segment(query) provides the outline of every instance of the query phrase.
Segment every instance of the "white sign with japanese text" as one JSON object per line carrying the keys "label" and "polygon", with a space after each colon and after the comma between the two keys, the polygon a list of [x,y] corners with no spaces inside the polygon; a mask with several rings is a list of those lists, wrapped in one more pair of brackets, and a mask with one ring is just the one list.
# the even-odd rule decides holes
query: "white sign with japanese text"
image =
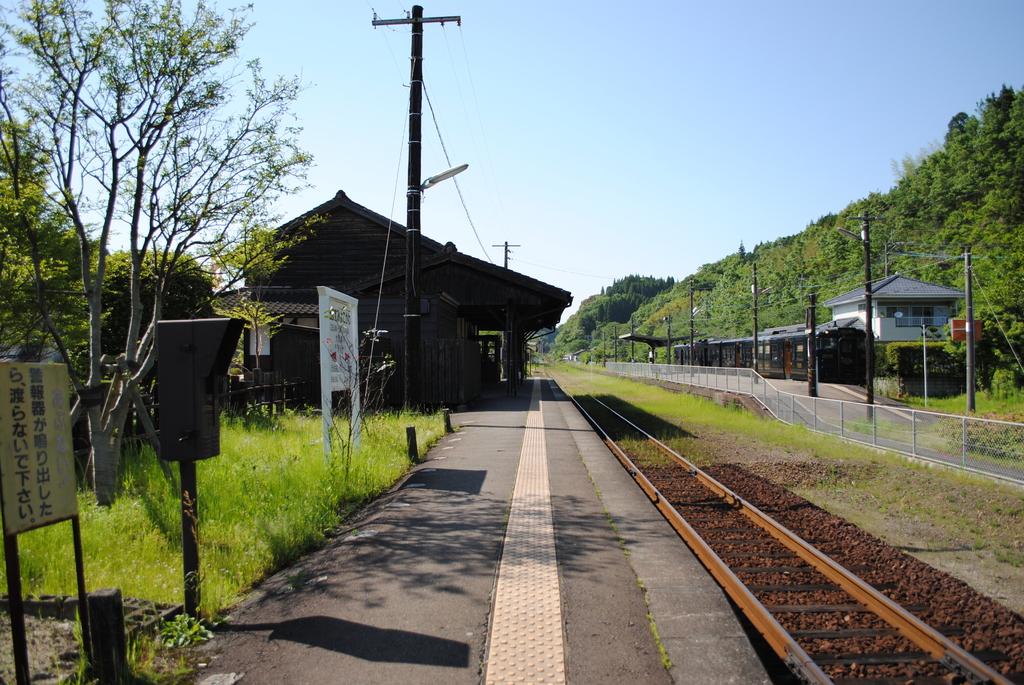
{"label": "white sign with japanese text", "polygon": [[68,377],[66,367],[60,364],[0,362],[0,478],[2,489],[4,534],[12,535],[68,519],[77,514],[76,482],[72,446]]}
{"label": "white sign with japanese text", "polygon": [[321,402],[323,421],[323,441],[325,457],[329,458],[331,452],[332,408],[332,392],[346,391],[349,396],[353,447],[358,447],[360,438],[359,356],[358,301],[350,296],[324,286],[318,286],[319,302],[320,357],[321,375]]}

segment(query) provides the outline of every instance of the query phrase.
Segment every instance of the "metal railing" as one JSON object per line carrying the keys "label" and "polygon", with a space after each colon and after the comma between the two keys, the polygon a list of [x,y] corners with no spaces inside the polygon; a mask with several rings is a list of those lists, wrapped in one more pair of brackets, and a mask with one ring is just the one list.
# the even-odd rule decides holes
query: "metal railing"
{"label": "metal railing", "polygon": [[647,378],[750,395],[779,420],[853,441],[1013,482],[1024,483],[1024,424],[846,401],[803,396],[782,391],[751,369],[607,362],[608,371],[631,377]]}
{"label": "metal railing", "polygon": [[936,326],[941,327],[949,323],[949,317],[939,316],[905,316],[894,318],[896,327],[898,328],[905,327]]}

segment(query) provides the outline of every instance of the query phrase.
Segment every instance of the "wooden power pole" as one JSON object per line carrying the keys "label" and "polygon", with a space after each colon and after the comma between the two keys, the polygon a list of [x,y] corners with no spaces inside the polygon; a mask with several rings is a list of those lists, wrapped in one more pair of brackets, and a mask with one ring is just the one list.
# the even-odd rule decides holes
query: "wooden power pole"
{"label": "wooden power pole", "polygon": [[816,293],[812,293],[808,296],[810,300],[807,312],[807,363],[808,397],[817,397],[817,361],[816,338]]}
{"label": "wooden power pole", "polygon": [[757,273],[756,262],[752,266],[752,281],[753,311],[753,368],[756,373],[759,368],[758,359],[758,302],[759,292],[757,278]]}
{"label": "wooden power pole", "polygon": [[492,244],[492,247],[503,247],[504,251],[504,268],[507,269],[509,268],[510,248],[515,247],[521,247],[521,245],[515,244],[511,244],[507,241],[503,241],[505,242],[501,244]]}
{"label": "wooden power pole", "polygon": [[874,404],[874,343],[871,263],[870,227],[872,221],[877,221],[882,217],[862,216],[853,217],[861,222],[861,238],[864,256],[864,287],[865,309],[865,344],[866,404]]}
{"label": "wooden power pole", "polygon": [[423,56],[423,24],[453,22],[461,24],[460,16],[452,16],[424,18],[422,6],[414,5],[410,16],[404,19],[378,19],[375,14],[372,23],[373,27],[410,24],[412,28],[409,116],[407,213],[406,234],[404,337],[403,352],[403,381],[404,405],[409,408],[418,406],[420,401],[420,374],[419,363],[421,331],[421,307],[419,290],[421,233],[420,210],[423,189],[421,175],[421,133],[423,78],[422,66]]}
{"label": "wooden power pole", "polygon": [[692,281],[689,284],[689,348],[687,364],[693,365],[693,353],[695,340],[694,319],[694,287]]}

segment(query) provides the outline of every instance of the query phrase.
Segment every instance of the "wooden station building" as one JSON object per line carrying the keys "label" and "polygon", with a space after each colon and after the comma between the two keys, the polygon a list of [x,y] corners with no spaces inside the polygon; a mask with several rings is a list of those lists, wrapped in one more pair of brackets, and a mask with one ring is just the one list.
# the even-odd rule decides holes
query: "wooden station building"
{"label": "wooden station building", "polygon": [[[259,369],[280,371],[285,378],[303,378],[309,397],[319,397],[318,309],[317,286],[327,286],[359,299],[362,368],[377,369],[391,360],[389,379],[381,389],[385,404],[402,403],[402,356],[404,337],[404,281],[406,250],[406,228],[351,200],[342,190],[333,198],[279,227],[283,234],[301,230],[307,237],[281,253],[285,263],[264,282],[233,292],[226,297],[259,299],[270,312],[280,316],[281,324],[260,347]],[[419,395],[424,405],[462,404],[478,396],[482,385],[504,380],[510,393],[516,392],[526,372],[527,343],[537,332],[554,327],[572,300],[570,292],[458,251],[453,243],[442,244],[425,236],[421,236],[421,386]],[[254,367],[256,345],[247,331],[247,366]]]}

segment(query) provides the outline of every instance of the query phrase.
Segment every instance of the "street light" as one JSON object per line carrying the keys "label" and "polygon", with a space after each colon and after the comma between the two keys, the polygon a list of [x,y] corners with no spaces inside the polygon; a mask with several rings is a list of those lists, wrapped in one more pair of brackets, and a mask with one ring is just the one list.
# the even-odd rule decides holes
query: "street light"
{"label": "street light", "polygon": [[464,171],[468,168],[468,164],[461,164],[424,180],[420,186],[421,190],[425,190]]}
{"label": "street light", "polygon": [[447,170],[417,183],[414,179],[419,178],[419,144],[417,140],[414,157],[410,147],[410,182],[407,194],[405,295],[403,358],[403,394],[405,406],[410,409],[418,406],[420,395],[420,382],[418,358],[420,354],[421,308],[419,292],[421,223],[420,218],[421,197],[424,190],[465,170],[469,166],[465,164]]}

